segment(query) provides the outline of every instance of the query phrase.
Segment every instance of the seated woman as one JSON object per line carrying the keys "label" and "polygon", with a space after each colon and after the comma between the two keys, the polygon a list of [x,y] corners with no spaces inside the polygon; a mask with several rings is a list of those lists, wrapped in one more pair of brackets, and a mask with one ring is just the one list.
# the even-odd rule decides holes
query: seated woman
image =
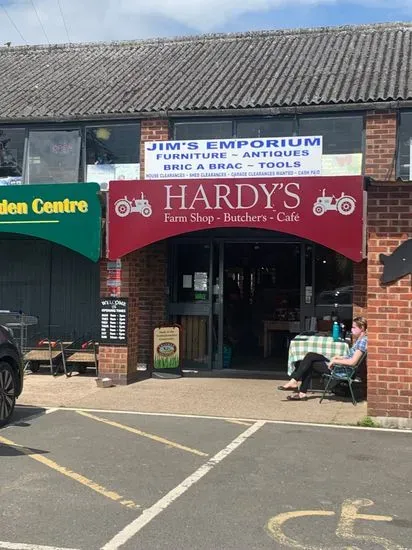
{"label": "seated woman", "polygon": [[[367,322],[365,318],[361,317],[356,317],[353,321],[352,330],[352,334],[355,340],[347,355],[343,357],[333,357],[329,359],[320,354],[310,352],[306,354],[298,367],[293,373],[291,378],[285,385],[277,387],[281,391],[295,391],[296,393],[287,397],[288,401],[299,401],[307,399],[307,391],[310,385],[314,369],[321,374],[328,373],[334,365],[355,366],[361,357],[367,350]],[[302,382],[299,389],[299,381]]]}

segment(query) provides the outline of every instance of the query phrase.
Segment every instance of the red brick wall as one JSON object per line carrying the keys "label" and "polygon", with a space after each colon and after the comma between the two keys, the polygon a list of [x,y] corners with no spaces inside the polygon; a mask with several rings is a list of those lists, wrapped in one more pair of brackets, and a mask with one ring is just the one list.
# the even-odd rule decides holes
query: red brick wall
{"label": "red brick wall", "polygon": [[[369,176],[378,181],[387,181],[395,178],[396,125],[396,117],[395,113],[388,111],[372,111],[366,114],[366,139],[365,162],[365,175]],[[354,277],[353,316],[367,316],[368,312],[367,291],[367,276],[368,264],[366,259],[364,262],[354,264]]]}
{"label": "red brick wall", "polygon": [[[109,346],[101,345],[99,352],[99,370],[100,377],[110,377],[117,384],[125,384],[136,380],[141,372],[137,370],[139,364],[149,366],[151,359],[152,333],[154,327],[165,321],[166,309],[167,258],[166,243],[161,242],[133,252],[121,259],[121,297],[128,297],[128,346]],[[151,141],[168,140],[168,120],[142,120],[141,127],[141,177],[144,178],[144,141]],[[109,296],[110,290],[107,286],[107,260],[101,260],[101,296]]]}
{"label": "red brick wall", "polygon": [[144,180],[144,143],[147,141],[165,141],[169,139],[169,125],[168,120],[162,119],[155,119],[151,120],[143,120],[141,123],[141,138],[140,161],[140,177]]}
{"label": "red brick wall", "polygon": [[[123,384],[131,382],[137,379],[142,371],[136,370],[139,364],[150,366],[151,358],[152,332],[154,327],[165,321],[166,307],[167,263],[166,245],[163,241],[136,251],[122,258],[121,277],[121,297],[128,297],[128,341],[127,346],[119,346],[101,345],[99,352],[99,370],[100,377],[110,377],[117,384]],[[101,260],[101,296],[109,296],[109,290],[106,283],[107,279],[107,260]]]}
{"label": "red brick wall", "polygon": [[391,284],[385,285],[381,284],[380,279],[383,269],[379,259],[381,253],[390,254],[404,241],[412,237],[412,189],[407,185],[401,186],[390,185],[382,187],[371,187],[368,192],[368,309],[369,334],[368,355],[368,411],[372,416],[412,418],[412,289],[411,274]]}
{"label": "red brick wall", "polygon": [[387,111],[379,112],[372,111],[366,115],[366,136],[365,175],[370,176],[379,181],[387,181],[395,179],[395,162],[397,121],[395,113]]}
{"label": "red brick wall", "polygon": [[367,317],[367,261],[365,260],[359,263],[354,263],[353,278],[353,284],[354,288],[353,297],[353,317],[362,316]]}
{"label": "red brick wall", "polygon": [[134,308],[129,314],[130,322],[129,333],[135,344],[132,355],[132,365],[139,363],[151,365],[152,349],[152,336],[154,328],[165,321],[166,313],[167,258],[167,248],[165,242],[159,242],[134,252],[130,256],[130,271],[133,276],[130,286],[129,301],[132,300]]}

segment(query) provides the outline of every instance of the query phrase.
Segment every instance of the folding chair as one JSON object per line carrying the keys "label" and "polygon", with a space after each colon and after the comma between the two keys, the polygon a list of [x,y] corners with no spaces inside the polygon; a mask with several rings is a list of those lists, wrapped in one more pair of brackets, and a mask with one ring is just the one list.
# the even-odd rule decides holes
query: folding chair
{"label": "folding chair", "polygon": [[327,392],[331,390],[334,386],[343,382],[348,384],[349,389],[352,399],[353,405],[358,405],[354,395],[352,386],[355,381],[359,381],[356,375],[365,361],[367,356],[367,352],[363,352],[358,361],[354,366],[338,365],[334,365],[330,373],[322,375],[327,381],[326,385],[320,400],[321,404]]}

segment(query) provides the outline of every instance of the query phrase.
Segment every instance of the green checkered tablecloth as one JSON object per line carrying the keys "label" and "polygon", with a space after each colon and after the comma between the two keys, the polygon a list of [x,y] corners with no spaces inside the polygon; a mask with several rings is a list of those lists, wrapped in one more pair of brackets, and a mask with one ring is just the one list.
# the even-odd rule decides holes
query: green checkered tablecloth
{"label": "green checkered tablecloth", "polygon": [[344,356],[349,352],[349,347],[346,342],[340,341],[335,342],[331,336],[301,336],[297,335],[290,343],[288,359],[288,374],[290,375],[294,369],[294,363],[303,359],[308,352],[313,352],[321,354],[328,358],[335,356]]}

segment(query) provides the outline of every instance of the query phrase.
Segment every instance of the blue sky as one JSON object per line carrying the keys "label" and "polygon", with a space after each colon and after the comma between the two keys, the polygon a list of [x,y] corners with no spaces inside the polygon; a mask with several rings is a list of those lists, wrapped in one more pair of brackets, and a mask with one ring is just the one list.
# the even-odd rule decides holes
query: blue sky
{"label": "blue sky", "polygon": [[324,5],[301,6],[297,9],[280,8],[272,10],[266,14],[259,13],[242,16],[226,24],[222,30],[225,32],[251,30],[281,28],[311,27],[377,23],[407,21],[412,21],[412,0],[410,0],[411,9],[404,7],[393,7],[393,2],[387,1],[387,7],[372,5],[367,6],[357,2],[339,2],[334,5]]}
{"label": "blue sky", "polygon": [[156,37],[166,37],[221,32],[238,32],[257,30],[393,22],[397,21],[410,22],[412,18],[412,0],[196,0],[59,0],[3,0],[4,9],[0,9],[1,43],[10,42],[14,45],[48,43],[123,40]]}

